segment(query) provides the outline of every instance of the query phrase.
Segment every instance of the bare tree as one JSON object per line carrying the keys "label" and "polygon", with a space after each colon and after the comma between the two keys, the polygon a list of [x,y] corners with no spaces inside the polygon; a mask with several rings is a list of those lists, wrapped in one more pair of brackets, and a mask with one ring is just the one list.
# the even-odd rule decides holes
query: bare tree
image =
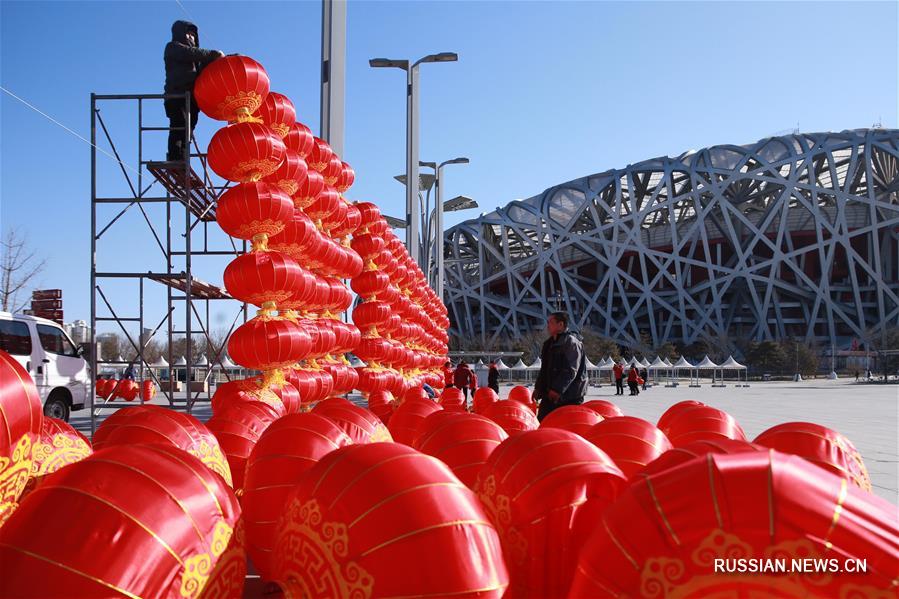
{"label": "bare tree", "polygon": [[0,242],[0,311],[17,312],[23,309],[28,303],[27,299],[20,304],[17,300],[20,292],[26,289],[45,266],[45,260],[38,258],[36,251],[29,248],[26,237],[19,235],[15,229],[9,229]]}

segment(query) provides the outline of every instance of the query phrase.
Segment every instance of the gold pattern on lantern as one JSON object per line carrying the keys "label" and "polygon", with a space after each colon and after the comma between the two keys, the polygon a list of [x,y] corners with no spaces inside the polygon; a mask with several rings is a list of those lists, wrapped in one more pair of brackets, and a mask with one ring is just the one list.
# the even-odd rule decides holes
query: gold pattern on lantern
{"label": "gold pattern on lantern", "polygon": [[[217,546],[223,546],[225,549],[216,562],[214,568],[202,590],[201,599],[219,599],[225,597],[238,597],[242,595],[244,587],[246,572],[245,538],[242,520],[238,520],[232,535],[226,522],[219,522],[214,533],[213,548],[214,553]],[[219,529],[226,532],[229,538],[225,545],[217,544],[215,537],[219,534]]]}
{"label": "gold pattern on lantern", "polygon": [[270,175],[278,168],[280,162],[270,159],[252,159],[250,160],[242,161],[238,163],[234,171],[234,180],[245,181],[243,180],[257,181],[263,177]]}
{"label": "gold pattern on lantern", "polygon": [[194,598],[199,596],[208,580],[210,572],[212,571],[212,560],[208,553],[201,553],[191,557],[185,561],[180,590],[179,591],[181,597]]}
{"label": "gold pattern on lantern", "polygon": [[199,447],[195,447],[188,452],[201,460],[204,465],[221,476],[229,486],[233,487],[233,479],[226,459],[222,453],[219,444],[209,444],[205,440],[200,443]]}
{"label": "gold pattern on lantern", "polygon": [[17,506],[17,501],[25,487],[31,475],[32,465],[32,439],[30,433],[26,433],[16,443],[10,458],[0,457],[0,521],[4,521]]}
{"label": "gold pattern on lantern", "polygon": [[217,109],[219,114],[227,115],[236,114],[236,122],[249,122],[262,123],[263,121],[257,117],[253,117],[252,113],[259,109],[262,103],[262,97],[254,91],[240,91],[235,95],[227,96],[222,102],[218,104]]}

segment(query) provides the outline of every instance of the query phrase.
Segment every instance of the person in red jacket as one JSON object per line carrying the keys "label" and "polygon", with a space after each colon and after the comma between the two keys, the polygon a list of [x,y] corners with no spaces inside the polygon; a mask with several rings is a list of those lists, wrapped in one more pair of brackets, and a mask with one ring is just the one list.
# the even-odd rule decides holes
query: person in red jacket
{"label": "person in red jacket", "polygon": [[630,389],[630,395],[633,396],[639,395],[640,391],[639,388],[639,384],[640,379],[638,369],[637,371],[636,365],[632,364],[627,377],[628,385]]}
{"label": "person in red jacket", "polygon": [[447,361],[443,368],[444,384],[445,388],[450,388],[454,387],[454,371],[451,362]]}
{"label": "person in red jacket", "polygon": [[459,364],[454,373],[453,382],[454,386],[462,390],[467,404],[468,398],[468,391],[470,387],[473,393],[476,388],[476,378],[471,370],[463,360]]}
{"label": "person in red jacket", "polygon": [[623,366],[616,361],[612,369],[616,387],[616,395],[624,395],[623,378]]}

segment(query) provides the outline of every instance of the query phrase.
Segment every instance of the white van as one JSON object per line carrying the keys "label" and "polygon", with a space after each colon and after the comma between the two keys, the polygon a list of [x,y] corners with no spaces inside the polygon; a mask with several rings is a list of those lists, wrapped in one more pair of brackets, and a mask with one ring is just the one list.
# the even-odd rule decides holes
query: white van
{"label": "white van", "polygon": [[8,353],[26,369],[33,379],[44,406],[44,415],[68,421],[70,412],[83,409],[87,401],[90,387],[88,364],[62,327],[52,321],[37,317],[0,312],[0,348]]}

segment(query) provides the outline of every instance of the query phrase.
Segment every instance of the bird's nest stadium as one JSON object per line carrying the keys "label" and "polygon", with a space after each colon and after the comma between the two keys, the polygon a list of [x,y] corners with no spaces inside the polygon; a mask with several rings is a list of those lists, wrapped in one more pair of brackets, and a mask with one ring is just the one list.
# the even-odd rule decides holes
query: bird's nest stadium
{"label": "bird's nest stadium", "polygon": [[875,128],[766,138],[748,146],[720,145],[671,157],[662,157],[570,181],[448,229],[445,234],[446,298],[454,335],[489,346],[542,327],[549,311],[568,310],[577,328],[589,328],[624,345],[686,343],[709,338],[760,340],[792,337],[825,343],[844,344],[852,338],[872,341],[899,322],[899,130]]}

